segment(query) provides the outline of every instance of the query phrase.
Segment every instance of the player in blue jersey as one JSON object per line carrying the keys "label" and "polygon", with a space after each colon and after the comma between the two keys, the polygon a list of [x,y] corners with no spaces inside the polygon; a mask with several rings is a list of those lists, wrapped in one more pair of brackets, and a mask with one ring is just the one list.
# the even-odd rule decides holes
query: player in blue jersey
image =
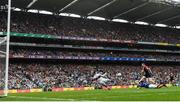
{"label": "player in blue jersey", "polygon": [[166,84],[152,84],[142,81],[138,84],[138,88],[143,88],[156,89],[164,87],[167,87]]}

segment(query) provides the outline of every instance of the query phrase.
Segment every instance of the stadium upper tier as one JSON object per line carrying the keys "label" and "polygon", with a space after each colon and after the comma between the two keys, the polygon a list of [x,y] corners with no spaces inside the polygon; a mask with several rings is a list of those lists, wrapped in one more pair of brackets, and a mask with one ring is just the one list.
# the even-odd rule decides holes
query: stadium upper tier
{"label": "stadium upper tier", "polygon": [[[88,65],[68,64],[40,64],[36,63],[28,64],[22,64],[18,63],[20,64],[11,64],[9,70],[9,89],[30,89],[34,88],[57,87],[76,87],[91,86],[95,86],[96,82],[92,80],[92,77],[96,74],[94,73],[102,72],[107,73],[107,77],[112,81],[107,85],[130,85],[134,84],[135,80],[139,80],[141,77],[141,67],[139,66],[135,66],[115,65],[103,65],[99,64],[93,65]],[[175,84],[176,82],[177,84],[180,80],[180,70],[179,66],[152,66],[151,65],[154,76],[157,80],[157,83],[162,82],[167,82],[169,79],[169,75],[170,73],[174,73]],[[1,80],[0,81],[0,85],[2,85]]]}
{"label": "stadium upper tier", "polygon": [[100,51],[111,52],[109,51],[118,52],[133,52],[140,53],[144,52],[145,53],[166,53],[171,54],[169,53],[174,54],[180,54],[180,51],[172,49],[168,50],[170,49],[153,48],[143,48],[145,47],[139,48],[132,48],[127,46],[123,47],[111,47],[95,46],[91,46],[75,45],[65,45],[57,44],[59,45],[55,44],[45,44],[29,43],[20,43],[12,42],[10,43],[11,49],[16,48],[29,48],[44,49],[48,49],[55,50],[60,49],[69,50],[67,49],[76,51],[80,50],[83,51],[81,50],[88,51]]}
{"label": "stadium upper tier", "polygon": [[[179,0],[15,0],[17,1],[12,1],[12,10],[21,11],[34,12],[45,13],[45,12],[51,15],[55,14],[56,15],[73,15],[77,17],[85,17],[90,18],[94,17],[105,20],[115,20],[120,19],[124,21],[125,22],[143,22],[153,24],[165,24],[171,26],[178,26],[180,25],[179,18],[180,20],[179,11],[180,13],[179,4]],[[1,0],[0,5],[1,6],[0,10],[6,10],[7,8],[7,0]]]}
{"label": "stadium upper tier", "polygon": [[98,51],[100,52],[88,51],[80,51],[64,50],[64,52],[61,48],[58,52],[58,50],[42,50],[32,49],[28,48],[30,49],[16,49],[10,50],[10,56],[14,56],[18,58],[19,56],[21,59],[22,55],[23,57],[36,56],[45,56],[43,57],[49,56],[53,56],[51,57],[57,56],[55,57],[60,56],[68,56],[85,57],[107,57],[112,58],[110,57],[119,58],[144,58],[153,59],[170,60],[180,60],[180,56],[179,54],[173,55],[175,54],[167,54],[151,53],[146,54],[144,53],[128,52],[129,53],[125,52],[126,53],[120,52],[104,52]]}
{"label": "stadium upper tier", "polygon": [[[109,39],[130,40],[138,41],[157,42],[178,43],[180,43],[180,38],[179,33],[180,35],[180,30],[176,29],[166,28],[161,28],[157,27],[140,25],[128,24],[119,23],[104,21],[90,20],[88,19],[74,18],[57,16],[47,15],[29,13],[21,12],[13,12],[12,15],[11,31],[14,32],[30,33],[41,34],[49,34],[61,36],[81,37],[102,38]],[[5,32],[6,30],[6,13],[4,12],[0,12],[0,31]]]}

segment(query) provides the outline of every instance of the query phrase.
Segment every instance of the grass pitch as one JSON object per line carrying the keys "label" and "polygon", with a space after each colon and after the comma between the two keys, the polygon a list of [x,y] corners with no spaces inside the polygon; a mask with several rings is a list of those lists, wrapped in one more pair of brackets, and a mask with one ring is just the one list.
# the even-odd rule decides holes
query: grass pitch
{"label": "grass pitch", "polygon": [[98,90],[80,91],[75,91],[57,92],[51,92],[33,93],[25,93],[11,94],[10,93],[8,97],[4,97],[0,98],[0,101],[148,101],[146,100],[153,101],[180,101],[180,87],[169,87],[171,88],[153,89],[122,89],[104,90]]}

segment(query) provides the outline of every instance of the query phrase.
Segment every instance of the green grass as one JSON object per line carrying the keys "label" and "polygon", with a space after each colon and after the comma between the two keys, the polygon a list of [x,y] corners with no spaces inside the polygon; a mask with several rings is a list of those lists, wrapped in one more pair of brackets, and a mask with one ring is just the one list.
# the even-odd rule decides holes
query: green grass
{"label": "green grass", "polygon": [[33,93],[25,93],[11,94],[10,93],[8,97],[4,97],[0,98],[0,101],[147,101],[145,100],[154,101],[180,101],[180,87],[169,87],[171,88],[153,89],[122,89],[104,90],[98,90],[80,91],[75,91],[57,92],[51,92]]}

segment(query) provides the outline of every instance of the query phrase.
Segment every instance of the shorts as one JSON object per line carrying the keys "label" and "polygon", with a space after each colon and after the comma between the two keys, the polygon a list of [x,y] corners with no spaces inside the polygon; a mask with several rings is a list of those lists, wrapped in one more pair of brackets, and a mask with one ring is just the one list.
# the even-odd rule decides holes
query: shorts
{"label": "shorts", "polygon": [[152,78],[154,76],[151,74],[145,74],[145,76],[144,74],[145,78]]}
{"label": "shorts", "polygon": [[171,83],[173,80],[174,82],[174,78],[170,78]]}
{"label": "shorts", "polygon": [[157,85],[153,84],[151,84],[150,83],[149,88],[157,88]]}

